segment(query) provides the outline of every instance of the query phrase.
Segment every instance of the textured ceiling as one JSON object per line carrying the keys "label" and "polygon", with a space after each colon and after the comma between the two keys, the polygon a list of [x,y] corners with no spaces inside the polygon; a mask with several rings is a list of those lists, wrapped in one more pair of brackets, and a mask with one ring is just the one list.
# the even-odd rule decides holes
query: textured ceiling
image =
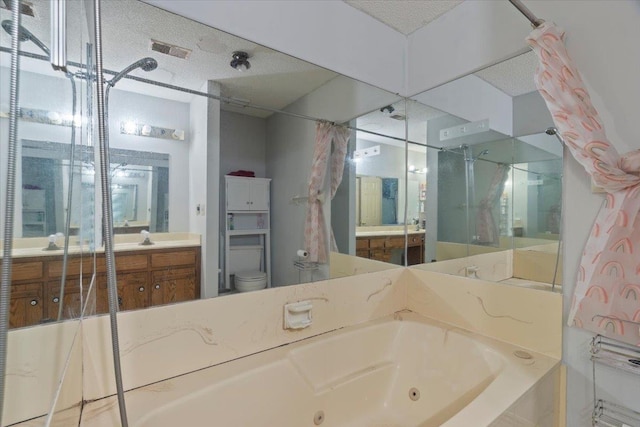
{"label": "textured ceiling", "polygon": [[[104,0],[102,5],[103,62],[106,69],[118,71],[142,57],[151,56],[158,61],[158,69],[147,73],[138,69],[131,74],[138,76],[199,91],[207,80],[220,82],[222,95],[277,109],[281,109],[335,77],[336,73],[314,65],[135,0]],[[25,17],[22,24],[49,46],[49,0],[34,0],[33,4],[39,19]],[[121,79],[117,88],[185,102],[191,100],[191,95]],[[188,59],[184,60],[152,51],[149,46],[152,39],[193,50]],[[231,53],[237,50],[249,52],[251,69],[242,74],[230,67]],[[68,13],[74,21],[69,23],[69,29],[82,28],[80,17],[84,16],[80,2],[73,1],[66,4],[72,9]],[[51,67],[39,61],[22,60],[24,67],[30,71],[50,74]],[[269,111],[250,109],[240,109],[224,104],[224,108],[262,117],[270,115]],[[69,47],[69,60],[80,61],[81,43],[72,43]],[[23,43],[22,47],[30,52],[42,53],[31,43]],[[4,47],[10,45],[10,38],[3,32],[0,41]],[[2,9],[2,20],[10,17],[8,11]],[[75,34],[70,34],[69,40],[80,40]]]}
{"label": "textured ceiling", "polygon": [[463,2],[463,0],[356,0],[345,0],[346,3],[360,10],[403,34],[407,35],[417,30]]}
{"label": "textured ceiling", "polygon": [[531,51],[526,53],[502,62],[475,73],[475,75],[512,97],[532,92],[537,90],[534,81],[534,75],[537,64],[536,55]]}
{"label": "textured ceiling", "polygon": [[[444,112],[414,101],[408,101],[405,106],[405,101],[401,100],[392,105],[394,109],[393,114],[403,115],[408,117],[408,136],[410,141],[426,144],[427,136],[427,128],[426,124],[427,120],[445,115]],[[393,119],[385,115],[379,110],[376,110],[358,118],[356,123],[359,129],[375,132],[401,139],[405,139],[405,121]],[[391,143],[390,139],[383,136],[374,135],[364,132],[358,132],[357,138],[382,143]]]}

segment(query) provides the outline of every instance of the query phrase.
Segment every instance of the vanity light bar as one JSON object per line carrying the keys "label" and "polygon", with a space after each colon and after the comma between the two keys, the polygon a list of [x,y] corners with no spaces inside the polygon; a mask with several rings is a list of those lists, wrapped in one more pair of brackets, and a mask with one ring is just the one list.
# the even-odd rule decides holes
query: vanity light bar
{"label": "vanity light bar", "polygon": [[381,151],[381,149],[380,144],[376,146],[370,147],[365,149],[355,150],[353,153],[353,159],[356,160],[372,156],[380,155]]}
{"label": "vanity light bar", "polygon": [[[70,114],[60,113],[55,111],[51,111],[39,109],[20,108],[18,116],[22,121],[45,124],[49,125],[66,126],[70,127],[74,123],[76,127],[82,126],[81,125],[82,120],[80,115],[77,115],[73,121]],[[8,118],[9,114],[3,111],[0,114],[0,118]]]}
{"label": "vanity light bar", "polygon": [[148,137],[183,141],[185,138],[185,130],[166,128],[128,121],[120,123],[120,133],[122,134]]}
{"label": "vanity light bar", "polygon": [[473,122],[471,122],[440,130],[440,141],[444,141],[465,136],[476,134],[488,131],[490,130],[490,126],[489,119],[484,119],[484,120]]}

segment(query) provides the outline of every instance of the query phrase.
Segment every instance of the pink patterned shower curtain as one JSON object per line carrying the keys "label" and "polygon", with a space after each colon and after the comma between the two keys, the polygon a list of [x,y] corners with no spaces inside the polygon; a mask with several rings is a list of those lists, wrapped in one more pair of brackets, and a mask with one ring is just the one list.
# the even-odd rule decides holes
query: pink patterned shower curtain
{"label": "pink patterned shower curtain", "polygon": [[[305,247],[309,254],[308,261],[327,263],[327,248],[326,225],[323,212],[323,191],[328,162],[330,157],[330,165],[331,181],[330,196],[332,200],[342,179],[350,130],[344,127],[325,122],[316,122],[316,134],[315,147],[309,182],[308,200],[305,224]],[[335,249],[335,242],[331,232],[331,247]],[[331,151],[333,141],[333,153]]]}
{"label": "pink patterned shower curtain", "polygon": [[503,192],[505,184],[507,180],[510,166],[503,164],[498,164],[488,191],[483,199],[479,203],[476,219],[476,233],[478,236],[478,243],[488,245],[492,245],[499,244],[499,230],[493,212],[493,207],[499,199]]}
{"label": "pink patterned shower curtain", "polygon": [[640,346],[640,264],[640,149],[621,156],[607,139],[602,123],[575,65],[570,58],[563,42],[564,32],[552,24],[544,23],[530,34],[527,41],[537,55],[539,63],[536,73],[536,84],[553,117],[554,122],[572,155],[590,174],[595,184],[607,191],[605,202],[598,215],[584,250],[568,321],[572,325],[626,342]]}

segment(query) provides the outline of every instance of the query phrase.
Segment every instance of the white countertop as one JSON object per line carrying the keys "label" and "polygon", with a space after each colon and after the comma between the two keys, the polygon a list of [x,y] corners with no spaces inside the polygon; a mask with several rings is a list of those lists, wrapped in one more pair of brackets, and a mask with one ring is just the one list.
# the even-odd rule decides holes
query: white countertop
{"label": "white countertop", "polygon": [[[193,233],[150,233],[150,239],[153,245],[141,245],[142,237],[138,234],[126,234],[114,236],[114,252],[129,251],[141,251],[159,249],[186,247],[196,247],[201,245],[201,235]],[[14,240],[14,244],[12,250],[12,258],[18,258],[52,256],[58,256],[63,255],[64,238],[60,237],[57,242],[58,246],[62,249],[56,250],[43,250],[48,244],[48,238],[18,238]],[[76,236],[72,236],[69,247],[69,254],[74,254],[89,253],[89,246],[86,244],[81,245],[77,243]],[[104,247],[100,247],[95,249],[95,253],[104,253]]]}

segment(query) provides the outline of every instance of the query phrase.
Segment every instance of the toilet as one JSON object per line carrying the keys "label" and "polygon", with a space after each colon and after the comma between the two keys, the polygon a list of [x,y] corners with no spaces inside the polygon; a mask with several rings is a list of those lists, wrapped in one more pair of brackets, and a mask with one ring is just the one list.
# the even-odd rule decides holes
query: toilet
{"label": "toilet", "polygon": [[230,247],[229,264],[230,274],[235,275],[234,280],[235,289],[239,292],[245,292],[257,290],[266,288],[267,282],[267,274],[263,271],[263,247],[260,245],[239,245]]}
{"label": "toilet", "polygon": [[267,282],[267,275],[265,272],[257,271],[248,271],[244,272],[239,272],[235,273],[235,289],[240,292],[246,292],[258,290],[266,288]]}

